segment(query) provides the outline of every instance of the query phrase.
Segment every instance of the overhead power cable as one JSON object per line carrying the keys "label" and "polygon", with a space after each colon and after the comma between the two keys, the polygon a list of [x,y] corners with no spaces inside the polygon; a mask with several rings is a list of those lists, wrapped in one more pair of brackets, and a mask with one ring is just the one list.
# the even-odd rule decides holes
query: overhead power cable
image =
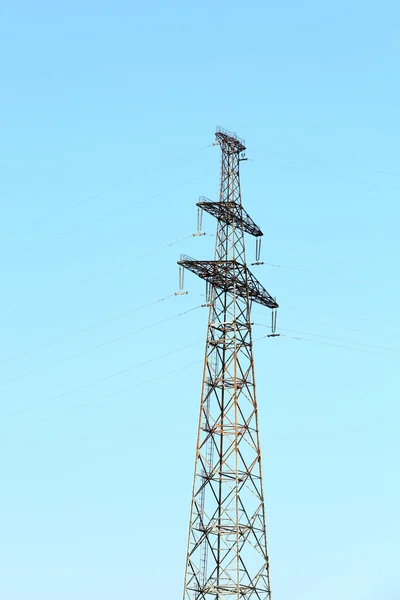
{"label": "overhead power cable", "polygon": [[154,327],[188,314],[201,307],[201,305],[188,310],[151,324],[140,328],[134,331],[126,333],[105,342],[101,343],[79,352],[63,358],[18,376],[9,379],[0,383],[0,386],[19,380],[28,376],[65,362],[79,357],[83,355],[111,344],[122,340]]}
{"label": "overhead power cable", "polygon": [[[0,385],[4,385],[41,371],[71,359],[76,358],[82,355],[102,347],[130,336],[168,321],[185,315],[201,307],[197,306],[189,310],[167,318],[134,331],[122,335],[92,347],[80,352],[51,363],[39,368],[3,382]],[[328,336],[284,328],[280,328],[280,331],[284,331],[334,341],[342,342],[346,344],[354,344],[362,346],[374,347],[390,351],[398,351],[398,349],[388,348],[383,347],[356,341],[346,340]],[[355,348],[351,346],[346,346],[328,343],[332,345],[349,349],[357,350],[369,353],[382,355],[397,358],[386,352],[379,352],[368,350],[364,348]],[[1,417],[0,420],[7,417],[24,412],[31,407],[28,407]],[[254,324],[260,326],[270,329],[271,326],[259,323]],[[286,337],[293,337],[293,339],[301,339],[296,337],[286,335]],[[306,341],[313,341],[302,338]],[[124,370],[117,373],[126,372]],[[263,336],[262,339],[269,336]],[[32,408],[37,405],[31,405]],[[93,382],[92,385],[97,382]],[[103,379],[97,380],[102,381]]]}
{"label": "overhead power cable", "polygon": [[330,165],[343,168],[358,170],[380,174],[392,176],[400,177],[400,173],[382,170],[361,166],[357,166],[340,163],[324,160],[308,157],[299,156],[286,153],[276,152],[265,150],[258,149],[254,149],[255,152],[260,152],[265,154],[269,154],[278,156],[282,156],[288,158],[293,158],[297,160],[300,160],[313,162]]}
{"label": "overhead power cable", "polygon": [[[70,339],[99,327],[118,320],[167,300],[177,296],[175,292],[169,295],[152,301],[143,305],[113,316],[107,319],[94,323],[83,328],[45,343],[41,345],[24,351],[7,358],[0,360],[0,367],[13,361],[18,360],[30,355],[46,349],[56,344]],[[312,320],[298,319],[295,317],[286,316],[285,318],[311,324],[327,327],[335,328],[365,334],[396,339],[400,339],[400,337],[384,333],[374,332],[357,328],[347,327],[335,324],[317,322]],[[298,308],[284,307],[290,310],[303,310],[306,312],[316,312]],[[341,316],[334,314],[321,312],[322,315]],[[162,249],[172,245],[178,242],[174,242],[162,247]],[[397,349],[387,349],[393,351],[400,351]],[[147,256],[150,252],[141,256]],[[358,318],[356,317],[344,317],[347,318]],[[188,235],[185,239],[192,237]],[[154,252],[161,250],[157,248]],[[204,296],[203,293],[198,295]],[[371,346],[373,345],[365,344]]]}
{"label": "overhead power cable", "polygon": [[[144,254],[137,256],[126,261],[121,262],[111,266],[95,274],[82,279],[70,282],[61,288],[56,288],[59,294],[64,297],[65,290],[84,284],[102,277],[106,273],[111,272],[120,267],[132,264],[138,260],[159,252],[182,242],[193,237],[197,237],[193,234],[189,235],[149,251]],[[10,309],[9,312],[14,312],[31,306],[36,303],[42,303],[44,300],[40,298],[30,302],[16,306]],[[49,297],[46,294],[46,299]]]}
{"label": "overhead power cable", "polygon": [[[382,356],[386,356],[397,359],[397,357],[386,353],[374,352],[354,347],[318,340],[305,338],[296,336],[288,336],[287,334],[283,334],[283,338],[284,337],[290,338],[298,341],[302,341],[321,344],[333,347],[346,349],[349,350],[359,351],[372,354],[377,354]],[[306,333],[305,335],[311,335]]]}
{"label": "overhead power cable", "polygon": [[[95,275],[82,280],[78,282],[80,284],[89,282],[98,278],[121,267],[129,265],[141,259],[149,256],[159,252],[189,239],[193,237],[197,237],[196,234],[191,234],[173,242],[166,244],[161,247],[157,248],[146,253],[129,260],[118,263],[107,268]],[[213,234],[203,234],[209,236],[213,236]]]}
{"label": "overhead power cable", "polygon": [[200,176],[195,177],[182,183],[167,189],[152,196],[126,206],[118,210],[113,211],[113,212],[93,220],[80,226],[74,228],[57,236],[50,238],[43,243],[33,245],[15,254],[8,256],[0,257],[0,260],[5,261],[20,257],[39,248],[45,247],[49,243],[55,242],[77,232],[81,231],[87,227],[97,223],[102,222],[115,216],[123,214],[131,210],[139,205],[159,197],[186,185],[187,185],[201,178]]}
{"label": "overhead power cable", "polygon": [[338,318],[342,318],[354,320],[359,320],[369,322],[373,322],[383,324],[398,325],[399,323],[394,321],[380,320],[363,317],[357,316],[342,315],[337,313],[323,312],[317,310],[311,309],[307,309],[295,307],[285,307],[286,309],[318,314],[328,316],[332,316]]}
{"label": "overhead power cable", "polygon": [[258,159],[249,159],[250,161],[263,164],[270,166],[292,170],[313,174],[313,175],[324,176],[356,183],[359,183],[376,187],[400,191],[400,187],[392,186],[364,180],[362,180],[345,176],[336,175],[331,173],[321,172],[316,171],[305,168],[288,165],[274,163],[270,162],[262,161]]}
{"label": "overhead power cable", "polygon": [[103,325],[113,322],[130,315],[136,312],[150,307],[176,296],[175,293],[156,300],[155,300],[143,305],[101,321],[95,323],[61,337],[52,340],[44,344],[22,352],[0,361],[0,366],[7,364],[15,360],[17,360],[50,347],[57,343],[71,339],[76,336],[85,333]]}
{"label": "overhead power cable", "polygon": [[[72,411],[78,410],[95,403],[100,400],[104,400],[123,393],[140,386],[148,384],[180,371],[184,370],[192,366],[197,365],[203,361],[195,361],[191,363],[144,381],[130,385],[122,389],[110,393],[99,398],[96,398],[92,400],[66,409],[55,414],[49,415],[36,421],[32,422],[22,427],[29,428],[36,425],[58,416],[63,415]],[[20,429],[20,426],[15,430],[7,431],[0,433],[0,437],[8,435]]]}
{"label": "overhead power cable", "polygon": [[[0,420],[7,419],[37,407],[44,405],[92,386],[96,384],[112,378],[161,359],[194,346],[202,342],[204,340],[199,340],[190,344],[154,358],[132,366],[83,385],[53,397],[34,404],[14,412],[0,417]],[[140,386],[149,383],[197,364],[203,362],[200,360],[178,368],[140,383],[131,385],[121,390],[116,391],[100,398],[105,399],[127,391],[132,388]],[[61,414],[84,407],[97,401],[98,399],[81,404],[77,406],[71,407],[56,414]],[[26,426],[29,427],[49,419],[51,417],[45,417]],[[253,341],[257,342],[264,339],[269,336],[263,336]],[[2,432],[0,437],[8,434],[10,432]]]}
{"label": "overhead power cable", "polygon": [[[201,342],[202,340],[193,343],[165,354],[143,362],[89,383],[40,402],[9,414],[0,417],[0,421],[6,419],[31,409],[54,401],[74,393],[92,386],[98,383],[117,376],[121,374],[145,365],[191,347]],[[152,382],[201,363],[203,361],[199,360],[170,371],[139,383],[135,383],[124,388],[110,393],[99,398],[71,407],[52,415],[47,416],[23,426],[28,428],[69,412],[83,408],[98,401],[110,398],[135,388]],[[315,340],[284,334],[281,337],[295,340],[321,344],[343,349],[356,350],[360,350],[359,348],[331,343],[318,340]],[[0,437],[2,437],[19,430],[20,426],[16,429],[0,433]],[[254,342],[258,342],[270,338],[266,335],[255,339]],[[255,323],[254,325],[271,328],[264,324]]]}
{"label": "overhead power cable", "polygon": [[[368,344],[361,342],[332,337],[319,334],[315,334],[310,332],[306,332],[300,331],[284,328],[281,330],[293,333],[297,333],[301,335],[307,335],[313,337],[346,343],[347,344],[354,344],[360,346],[373,347],[391,352],[392,351],[399,351],[395,349],[379,346]],[[369,350],[364,347],[354,348],[356,350],[362,351],[364,352],[388,356],[392,358],[399,358],[385,352],[380,352]]]}
{"label": "overhead power cable", "polygon": [[[305,273],[317,276],[319,276],[336,277],[337,275],[330,273],[326,273],[314,271],[307,269],[289,266],[262,261],[261,264],[275,268],[293,271]],[[343,277],[343,273],[340,273],[339,277]]]}
{"label": "overhead power cable", "polygon": [[[346,340],[339,338],[330,337],[317,334],[279,327],[279,331],[283,331],[303,335],[336,341],[342,342],[346,344],[354,344],[359,345],[370,346],[369,344],[365,344],[361,342]],[[399,357],[397,357],[387,353],[388,352],[381,352],[350,346],[346,346],[328,343],[327,345],[331,345],[358,351],[371,354],[375,354],[384,356],[388,356],[395,359]],[[267,325],[259,323],[255,323],[255,325],[266,327],[270,329],[271,327]],[[283,337],[293,337],[293,339],[306,339],[304,338],[299,338],[282,334]],[[389,351],[394,351],[394,349],[388,348],[382,348]],[[317,341],[315,340],[304,340],[307,341]],[[323,343],[327,342],[320,342]]]}
{"label": "overhead power cable", "polygon": [[[329,327],[337,329],[359,333],[366,335],[372,335],[380,337],[385,337],[399,340],[400,336],[396,336],[384,333],[374,332],[362,329],[357,328],[347,327],[340,325],[329,323],[323,323],[310,320],[300,319],[296,317],[290,317],[285,314],[285,318],[287,319],[299,321],[305,323],[317,325],[324,327]],[[389,349],[395,351],[400,351],[400,348]]]}
{"label": "overhead power cable", "polygon": [[319,272],[307,269],[278,264],[263,261],[256,264],[260,265],[264,265],[275,268],[280,269],[288,270],[294,272],[299,272],[318,277],[327,277],[335,279],[339,279],[348,280],[354,283],[366,284],[370,284],[370,281],[366,279],[355,278],[353,275],[346,275],[344,272],[336,273]]}
{"label": "overhead power cable", "polygon": [[0,420],[4,420],[23,413],[54,401],[65,397],[82,390],[93,386],[98,383],[101,383],[108,380],[131,371],[142,366],[144,366],[162,358],[166,357],[193,346],[203,340],[197,341],[181,348],[169,352],[165,354],[148,360],[126,368],[119,371],[100,378],[57,395],[43,400],[7,414],[0,416]]}
{"label": "overhead power cable", "polygon": [[151,170],[124,181],[95,194],[60,208],[37,219],[24,224],[24,225],[18,227],[0,234],[0,239],[11,235],[31,226],[38,224],[48,219],[59,215],[67,211],[83,204],[91,200],[111,192],[117,189],[125,186],[139,178],[152,174],[157,171],[167,167],[173,164],[185,159],[206,149],[213,146],[213,144],[205,146],[178,158],[168,162]]}

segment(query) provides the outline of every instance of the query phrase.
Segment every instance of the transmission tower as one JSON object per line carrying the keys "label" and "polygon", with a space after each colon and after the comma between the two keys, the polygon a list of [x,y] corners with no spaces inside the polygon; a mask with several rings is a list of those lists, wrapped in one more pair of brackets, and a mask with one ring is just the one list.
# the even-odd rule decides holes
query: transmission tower
{"label": "transmission tower", "polygon": [[188,269],[206,281],[206,291],[209,313],[195,467],[183,600],[237,599],[270,600],[271,596],[259,435],[252,339],[251,306],[254,301],[272,309],[273,335],[275,331],[277,302],[262,286],[246,266],[245,232],[256,237],[256,262],[259,258],[262,232],[243,208],[241,198],[239,168],[246,149],[243,140],[219,127],[216,133],[216,142],[222,149],[220,196],[218,203],[201,197],[197,205],[200,211],[205,211],[217,218],[217,228],[214,260],[195,260],[183,254],[179,262],[183,287],[183,270]]}

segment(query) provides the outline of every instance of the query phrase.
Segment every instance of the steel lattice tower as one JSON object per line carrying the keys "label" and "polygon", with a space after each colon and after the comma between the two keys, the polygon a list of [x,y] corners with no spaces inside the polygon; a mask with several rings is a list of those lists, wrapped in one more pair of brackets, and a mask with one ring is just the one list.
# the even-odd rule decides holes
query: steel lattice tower
{"label": "steel lattice tower", "polygon": [[278,304],[251,273],[246,264],[245,233],[256,236],[258,249],[262,232],[242,207],[239,168],[244,157],[245,145],[236,135],[219,128],[216,133],[216,142],[222,149],[220,197],[218,203],[201,198],[197,206],[217,218],[217,229],[214,261],[201,261],[182,256],[178,264],[206,280],[208,301],[210,305],[202,388],[184,591],[184,600],[239,599],[270,600],[271,596],[259,435],[252,339],[252,326],[250,316],[252,301],[276,310]]}

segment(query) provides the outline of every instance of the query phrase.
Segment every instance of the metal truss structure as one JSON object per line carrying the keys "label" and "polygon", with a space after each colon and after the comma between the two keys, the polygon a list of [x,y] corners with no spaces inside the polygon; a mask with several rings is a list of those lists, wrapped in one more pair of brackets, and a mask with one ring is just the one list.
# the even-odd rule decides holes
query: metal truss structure
{"label": "metal truss structure", "polygon": [[239,170],[240,161],[244,159],[245,144],[236,135],[219,128],[216,133],[216,140],[222,151],[220,198],[217,203],[201,198],[198,206],[218,219],[214,261],[199,261],[183,256],[178,264],[206,280],[208,301],[210,306],[200,411],[184,590],[184,600],[238,599],[253,600],[271,600],[270,581],[261,462],[253,353],[251,317],[251,302],[257,302],[274,310],[279,306],[246,266],[245,232],[259,238],[263,233],[242,207]]}

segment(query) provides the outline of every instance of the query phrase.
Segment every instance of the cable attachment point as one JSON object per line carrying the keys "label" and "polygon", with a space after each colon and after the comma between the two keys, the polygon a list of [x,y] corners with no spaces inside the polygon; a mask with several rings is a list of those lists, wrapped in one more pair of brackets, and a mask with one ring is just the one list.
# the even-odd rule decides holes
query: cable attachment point
{"label": "cable attachment point", "polygon": [[268,337],[278,337],[281,335],[276,333],[277,312],[277,310],[276,309],[274,310],[272,310],[271,317],[272,317],[271,330],[271,334],[268,335]]}

